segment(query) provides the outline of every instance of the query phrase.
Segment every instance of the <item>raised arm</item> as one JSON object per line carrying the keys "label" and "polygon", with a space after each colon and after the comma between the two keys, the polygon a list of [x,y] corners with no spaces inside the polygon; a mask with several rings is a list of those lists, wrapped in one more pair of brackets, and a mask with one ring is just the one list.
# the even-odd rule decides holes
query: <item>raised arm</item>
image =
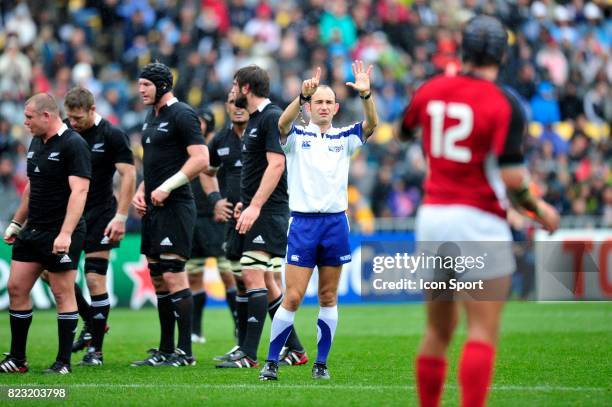
{"label": "raised arm", "polygon": [[301,94],[292,101],[283,112],[279,119],[278,127],[281,135],[281,144],[285,144],[287,136],[291,129],[292,124],[296,119],[300,111],[302,104],[308,102],[318,87],[320,79],[321,70],[318,66],[314,77],[303,81],[301,89]]}
{"label": "raised arm", "polygon": [[365,118],[362,125],[364,137],[367,138],[371,136],[378,123],[378,118],[371,91],[370,79],[373,68],[371,64],[365,71],[363,61],[359,60],[355,60],[352,64],[352,70],[355,78],[355,82],[346,82],[346,85],[359,92],[359,95],[362,100]]}

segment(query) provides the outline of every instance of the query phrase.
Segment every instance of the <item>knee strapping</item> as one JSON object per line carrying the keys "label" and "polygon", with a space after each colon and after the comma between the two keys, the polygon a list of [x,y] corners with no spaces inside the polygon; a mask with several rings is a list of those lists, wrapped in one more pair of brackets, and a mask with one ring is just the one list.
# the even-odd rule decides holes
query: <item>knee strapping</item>
{"label": "knee strapping", "polygon": [[251,251],[245,251],[240,259],[240,263],[243,269],[255,269],[264,271],[268,271],[268,264],[270,260],[269,256],[265,254],[259,252]]}
{"label": "knee strapping", "polygon": [[160,268],[162,272],[181,272],[185,270],[185,266],[186,262],[180,259],[168,259],[162,258],[159,262]]}
{"label": "knee strapping", "polygon": [[89,258],[85,258],[84,267],[85,273],[94,273],[105,276],[107,272],[109,261],[108,259],[93,257]]}

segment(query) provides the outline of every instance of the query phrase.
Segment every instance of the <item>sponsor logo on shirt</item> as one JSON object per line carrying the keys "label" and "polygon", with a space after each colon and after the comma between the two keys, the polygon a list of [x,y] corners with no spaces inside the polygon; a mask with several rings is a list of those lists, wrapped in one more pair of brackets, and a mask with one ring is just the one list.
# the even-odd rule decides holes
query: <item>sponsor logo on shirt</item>
{"label": "sponsor logo on shirt", "polygon": [[291,260],[291,261],[295,262],[299,262],[300,258],[300,256],[295,254],[293,256],[292,254],[290,258]]}
{"label": "sponsor logo on shirt", "polygon": [[27,157],[27,159],[29,159],[33,158],[34,154],[33,150],[32,152],[28,152]]}
{"label": "sponsor logo on shirt", "polygon": [[110,242],[110,240],[108,236],[104,236],[100,242],[100,244],[109,244]]}
{"label": "sponsor logo on shirt", "polygon": [[351,254],[347,254],[349,255],[340,256],[340,260],[343,261],[350,261],[352,259],[352,255]]}
{"label": "sponsor logo on shirt", "polygon": [[242,163],[240,159],[239,159],[235,162],[234,167],[242,167]]}
{"label": "sponsor logo on shirt", "polygon": [[146,130],[148,126],[148,123],[144,123],[142,127],[142,131]]}
{"label": "sponsor logo on shirt", "polygon": [[329,145],[328,148],[329,151],[332,152],[338,153],[344,150],[344,145]]}
{"label": "sponsor logo on shirt", "polygon": [[255,138],[259,135],[257,135],[257,130],[255,127],[253,130],[252,128],[250,132],[249,133],[249,137]]}
{"label": "sponsor logo on shirt", "polygon": [[225,148],[221,148],[217,149],[217,154],[220,156],[224,156],[229,155],[229,151],[230,151],[229,147],[223,147]]}
{"label": "sponsor logo on shirt", "polygon": [[168,122],[161,122],[158,127],[157,130],[161,132],[168,132],[167,125],[170,123]]}
{"label": "sponsor logo on shirt", "polygon": [[101,152],[101,153],[105,152],[104,148],[103,150],[104,144],[105,143],[95,143],[92,148],[92,152]]}
{"label": "sponsor logo on shirt", "polygon": [[168,237],[166,237],[160,242],[160,246],[173,246],[173,244]]}
{"label": "sponsor logo on shirt", "polygon": [[302,149],[306,150],[311,148],[311,144],[310,140],[303,140],[302,143]]}
{"label": "sponsor logo on shirt", "polygon": [[59,158],[60,152],[51,152],[48,157],[48,160],[56,161],[60,161]]}
{"label": "sponsor logo on shirt", "polygon": [[40,170],[38,166],[37,165],[34,171],[36,173],[40,173]]}
{"label": "sponsor logo on shirt", "polygon": [[72,261],[70,257],[68,255],[64,255],[60,260],[59,262],[62,263],[68,263]]}
{"label": "sponsor logo on shirt", "polygon": [[148,138],[145,140],[146,145],[147,144],[151,143],[151,141],[150,137],[146,137]]}

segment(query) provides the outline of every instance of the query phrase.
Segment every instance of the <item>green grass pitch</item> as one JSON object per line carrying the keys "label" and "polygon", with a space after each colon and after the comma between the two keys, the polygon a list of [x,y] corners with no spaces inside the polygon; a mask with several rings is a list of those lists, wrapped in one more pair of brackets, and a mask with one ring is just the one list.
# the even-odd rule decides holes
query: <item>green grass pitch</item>
{"label": "green grass pitch", "polygon": [[[111,329],[105,344],[105,365],[101,367],[76,367],[82,353],[73,356],[73,374],[65,376],[44,376],[40,371],[52,364],[56,351],[56,327],[55,312],[37,311],[29,334],[28,357],[32,369],[25,375],[0,375],[0,405],[6,405],[7,386],[68,386],[68,401],[71,405],[106,406],[135,405],[290,405],[302,406],[381,405],[417,405],[412,363],[424,322],[423,306],[419,304],[391,305],[341,306],[339,324],[329,361],[332,381],[323,383],[313,382],[310,376],[311,362],[306,366],[281,368],[279,383],[258,382],[258,369],[219,370],[214,368],[213,356],[224,353],[232,346],[230,318],[227,309],[218,308],[205,311],[206,344],[193,346],[199,365],[188,368],[131,368],[129,362],[145,357],[146,348],[157,346],[158,322],[154,308],[140,311],[113,310],[110,317]],[[612,303],[509,303],[505,312],[493,386],[489,406],[609,406],[612,398]],[[316,307],[304,307],[297,315],[296,326],[312,360],[316,353]],[[462,324],[451,348],[449,374],[442,405],[458,405],[458,392],[456,381],[457,358],[466,332]],[[8,352],[10,341],[8,313],[4,312],[0,318],[0,350]],[[265,327],[260,350],[260,361],[265,360],[270,324]],[[20,401],[11,401],[13,405],[47,404],[58,405],[66,401]]]}

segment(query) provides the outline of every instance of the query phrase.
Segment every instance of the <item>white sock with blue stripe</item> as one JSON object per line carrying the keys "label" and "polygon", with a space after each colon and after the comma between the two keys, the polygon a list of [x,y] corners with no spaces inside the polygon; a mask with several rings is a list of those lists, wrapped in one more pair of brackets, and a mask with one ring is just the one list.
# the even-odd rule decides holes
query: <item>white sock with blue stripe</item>
{"label": "white sock with blue stripe", "polygon": [[318,344],[317,363],[326,364],[328,355],[332,344],[338,321],[338,310],[337,305],[330,307],[320,307],[317,324],[317,340]]}
{"label": "white sock with blue stripe", "polygon": [[267,360],[277,361],[278,363],[279,355],[293,328],[295,313],[287,310],[281,305],[275,313],[271,326],[271,330],[269,350]]}

